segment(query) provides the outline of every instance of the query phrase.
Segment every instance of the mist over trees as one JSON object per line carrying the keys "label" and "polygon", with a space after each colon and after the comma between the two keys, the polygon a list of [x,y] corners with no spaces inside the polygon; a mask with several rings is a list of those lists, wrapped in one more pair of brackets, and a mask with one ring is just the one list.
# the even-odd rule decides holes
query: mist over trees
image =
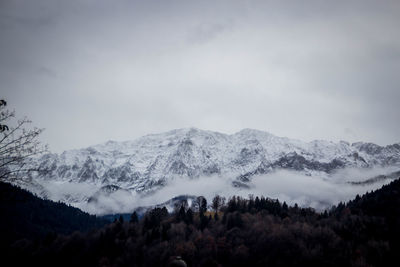
{"label": "mist over trees", "polygon": [[3,250],[7,259],[12,259],[16,266],[36,265],[46,266],[168,266],[177,260],[178,255],[189,266],[397,266],[399,262],[398,255],[400,249],[400,179],[376,191],[359,196],[347,203],[341,203],[329,210],[319,213],[310,208],[301,208],[296,205],[290,206],[275,199],[253,196],[248,198],[232,197],[224,204],[218,195],[213,199],[211,207],[205,205],[202,197],[197,198],[194,210],[184,203],[170,215],[165,207],[149,210],[141,219],[134,211],[130,220],[118,219],[102,228],[85,233],[77,232],[71,235],[53,234],[41,239],[33,239],[27,236],[14,242]]}

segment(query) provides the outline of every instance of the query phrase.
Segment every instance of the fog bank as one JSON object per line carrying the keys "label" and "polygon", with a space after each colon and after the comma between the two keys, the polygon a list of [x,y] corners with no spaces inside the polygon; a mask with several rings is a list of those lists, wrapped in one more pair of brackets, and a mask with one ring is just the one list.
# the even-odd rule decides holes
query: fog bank
{"label": "fog bank", "polygon": [[224,196],[228,199],[234,195],[247,198],[251,194],[255,196],[263,196],[284,201],[290,205],[297,204],[302,207],[311,207],[319,211],[326,209],[343,201],[347,201],[353,199],[357,194],[361,195],[372,190],[378,189],[393,180],[389,178],[379,180],[372,183],[354,185],[350,182],[362,182],[382,174],[386,175],[391,173],[396,170],[392,168],[380,169],[344,169],[328,177],[316,176],[311,176],[296,172],[284,170],[276,171],[272,173],[253,177],[247,188],[243,187],[233,187],[231,178],[218,176],[206,177],[202,177],[194,179],[182,178],[177,178],[168,183],[166,186],[151,194],[145,195],[125,190],[118,190],[108,195],[99,195],[96,201],[91,203],[83,202],[72,204],[92,214],[125,213],[132,212],[135,208],[156,205],[167,201],[174,197],[181,195],[201,195],[207,198],[209,203],[216,194]]}

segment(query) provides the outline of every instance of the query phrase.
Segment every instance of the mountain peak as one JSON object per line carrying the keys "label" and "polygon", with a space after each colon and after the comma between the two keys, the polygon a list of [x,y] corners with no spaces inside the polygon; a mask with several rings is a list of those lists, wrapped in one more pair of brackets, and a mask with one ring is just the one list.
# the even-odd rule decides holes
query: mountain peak
{"label": "mountain peak", "polygon": [[[55,154],[50,157],[45,155],[31,163],[46,167],[49,171],[38,174],[38,178],[53,179],[65,181],[80,181],[81,176],[86,180],[103,186],[110,184],[139,191],[153,190],[155,186],[160,186],[176,176],[186,176],[191,178],[212,175],[224,175],[232,177],[249,177],[279,168],[291,169],[297,171],[303,171],[311,174],[315,172],[323,172],[327,175],[338,168],[351,167],[365,167],[395,165],[400,167],[400,147],[395,145],[383,147],[367,143],[359,143],[351,145],[345,142],[337,143],[326,141],[303,142],[299,140],[276,136],[264,131],[246,128],[231,135],[189,127],[156,134],[147,135],[132,141],[119,142],[113,141],[79,150],[68,151],[60,155]],[[90,162],[86,161],[90,155]]]}
{"label": "mountain peak", "polygon": [[276,136],[268,132],[255,129],[249,128],[245,128],[235,133],[234,135],[238,135],[257,136],[269,136],[276,137]]}
{"label": "mountain peak", "polygon": [[[210,176],[215,176],[234,184],[244,186],[252,180],[254,176],[267,174],[276,170],[283,169],[308,175],[329,178],[332,173],[347,167],[355,168],[384,167],[390,166],[400,170],[400,146],[396,144],[384,147],[368,143],[349,144],[344,142],[337,143],[320,140],[308,142],[276,136],[266,132],[247,128],[233,134],[226,134],[189,127],[162,133],[147,135],[134,140],[125,142],[111,141],[86,148],[67,151],[61,154],[49,154],[30,160],[28,167],[42,170],[36,173],[32,173],[31,188],[36,188],[38,194],[51,198],[53,194],[42,186],[48,184],[49,190],[58,184],[67,187],[72,186],[70,191],[54,200],[70,203],[83,203],[100,188],[121,188],[115,191],[130,197],[131,192],[144,193],[154,192],[177,178],[194,179]],[[89,191],[81,190],[86,187]]]}

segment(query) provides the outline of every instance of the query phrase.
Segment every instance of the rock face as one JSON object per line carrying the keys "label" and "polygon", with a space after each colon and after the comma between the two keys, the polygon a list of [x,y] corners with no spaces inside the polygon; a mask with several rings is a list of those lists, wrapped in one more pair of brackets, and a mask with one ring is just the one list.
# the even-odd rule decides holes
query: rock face
{"label": "rock face", "polygon": [[30,178],[47,180],[70,181],[76,183],[89,183],[109,189],[114,186],[139,192],[148,192],[161,187],[175,177],[186,177],[191,178],[214,175],[235,177],[238,182],[247,182],[255,175],[267,173],[280,168],[304,172],[311,175],[315,172],[328,174],[343,167],[400,166],[400,144],[395,144],[383,147],[375,144],[358,142],[352,144],[342,141],[338,143],[320,140],[307,142],[280,137],[259,130],[246,129],[231,135],[201,130],[194,128],[173,130],[165,133],[147,135],[133,141],[119,142],[112,141],[82,149],[66,151],[61,154],[48,154],[30,161],[29,164],[40,167],[41,171]]}

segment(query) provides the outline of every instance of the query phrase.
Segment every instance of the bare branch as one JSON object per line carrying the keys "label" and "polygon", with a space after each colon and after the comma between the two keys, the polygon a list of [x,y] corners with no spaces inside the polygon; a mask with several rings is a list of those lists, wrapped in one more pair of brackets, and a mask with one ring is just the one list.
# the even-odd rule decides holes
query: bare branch
{"label": "bare branch", "polygon": [[8,121],[15,117],[15,112],[5,109],[6,102],[0,99],[0,120],[3,131],[0,140],[0,179],[9,179],[13,175],[23,174],[23,173],[27,174],[33,171],[37,171],[37,168],[27,168],[26,166],[28,158],[48,151],[47,146],[42,146],[38,140],[38,136],[43,132],[43,129],[39,129],[35,127],[32,129],[26,126],[32,122],[25,117],[15,123],[15,126],[11,127]]}

